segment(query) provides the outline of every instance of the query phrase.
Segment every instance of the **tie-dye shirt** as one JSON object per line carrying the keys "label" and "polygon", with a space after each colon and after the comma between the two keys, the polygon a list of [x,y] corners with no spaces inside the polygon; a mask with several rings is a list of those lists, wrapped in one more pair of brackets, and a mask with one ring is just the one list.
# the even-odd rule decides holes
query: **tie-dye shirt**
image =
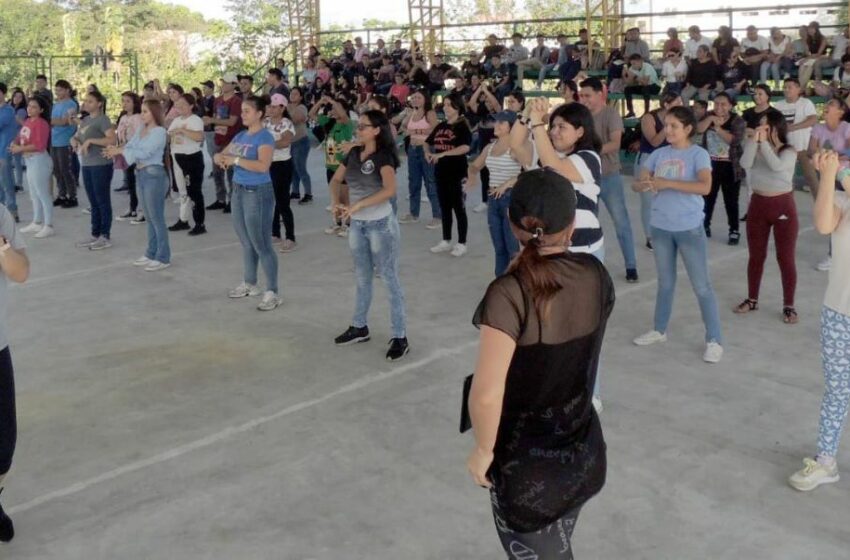
{"label": "tie-dye shirt", "polygon": [[[686,231],[702,226],[704,218],[704,200],[702,196],[671,189],[665,189],[653,195],[650,224],[654,227],[667,231]],[[711,170],[711,160],[707,151],[699,146],[692,145],[686,149],[676,149],[669,145],[656,150],[642,162],[642,166],[651,172],[655,177],[678,181],[697,181],[699,170]]]}

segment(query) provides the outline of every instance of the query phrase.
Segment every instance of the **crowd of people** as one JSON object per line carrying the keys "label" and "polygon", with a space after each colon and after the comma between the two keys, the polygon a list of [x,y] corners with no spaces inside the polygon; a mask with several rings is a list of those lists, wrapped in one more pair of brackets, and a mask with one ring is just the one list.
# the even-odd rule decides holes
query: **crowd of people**
{"label": "crowd of people", "polygon": [[[259,297],[258,310],[271,311],[281,305],[277,258],[298,248],[292,203],[311,205],[315,183],[306,165],[313,141],[322,147],[329,201],[327,234],[347,238],[355,267],[355,307],[349,328],[334,339],[341,346],[369,341],[368,315],[376,276],[384,282],[389,297],[392,337],[385,358],[395,362],[409,353],[405,297],[399,270],[401,228],[419,224],[423,200],[431,207],[426,229],[440,230],[441,238],[429,251],[464,257],[471,236],[466,197],[475,194],[474,212],[487,212],[496,275],[474,316],[481,331],[480,357],[468,391],[468,414],[477,442],[467,464],[475,482],[490,489],[500,537],[507,551],[517,544],[546,558],[572,558],[569,540],[580,509],[605,483],[605,452],[600,425],[599,352],[614,294],[599,215],[600,199],[612,217],[628,283],[640,281],[622,166],[623,147],[638,152],[631,188],[639,195],[646,250],[653,251],[658,283],[652,328],[633,340],[638,347],[667,341],[681,255],[705,325],[705,363],[723,359],[722,327],[707,254],[716,199],[722,192],[728,225],[728,245],[738,245],[744,220],[749,253],[746,298],[733,308],[738,315],[757,311],[769,236],[773,230],[783,289],[782,322],[795,325],[797,214],[793,180],[798,163],[814,199],[817,231],[832,235],[831,256],[818,266],[831,272],[821,320],[825,386],[817,453],[788,482],[800,491],[838,480],[836,453],[850,402],[850,368],[845,346],[850,327],[850,203],[842,189],[850,184],[850,124],[846,102],[837,96],[826,102],[822,123],[805,91],[807,66],[818,80],[832,64],[816,23],[806,27],[801,51],[773,35],[764,41],[753,28],[740,43],[724,30],[711,42],[693,26],[684,45],[672,31],[664,49],[666,86],[654,110],[648,103],[633,146],[627,146],[623,116],[608,100],[616,79],[623,79],[627,95],[652,96],[662,91],[646,45],[632,29],[620,54],[613,53],[608,80],[593,77],[572,80],[595,62],[585,34],[573,45],[562,35],[554,57],[541,36],[530,54],[517,33],[506,48],[494,36],[457,69],[436,54],[428,67],[416,45],[369,51],[359,38],[345,44],[341,54],[328,60],[313,48],[299,85],[290,82],[282,60],[256,85],[253,76],[228,73],[193,87],[149,81],[142,92],[124,91],[117,119],[95,84],[79,96],[70,82],[38,76],[29,95],[0,83],[0,301],[5,306],[6,279],[23,282],[29,273],[23,233],[38,239],[63,237],[61,211],[81,205],[77,187],[82,181],[92,228],[77,247],[99,252],[112,246],[113,173],[120,172],[130,208],[113,219],[147,226],[148,244],[133,265],[154,273],[172,266],[169,236],[182,231],[193,237],[207,233],[206,211],[230,213],[243,255],[243,280],[227,294],[232,299]],[[16,433],[11,355],[0,320],[0,481],[11,463]],[[557,65],[561,98],[554,108],[546,97],[526,98],[520,87],[525,69],[540,70],[540,81]],[[406,153],[408,209],[403,209],[396,175]],[[783,100],[772,104],[767,75],[783,79]],[[25,186],[33,202],[30,214],[17,208],[17,186]],[[12,522],[0,509],[0,542],[13,538]],[[167,200],[180,204],[176,224],[166,225]],[[736,95],[751,91],[755,105],[739,112]],[[212,174],[215,199],[206,205],[202,183]],[[531,500],[522,492],[533,487],[550,489],[540,500]],[[745,216],[739,216],[740,186],[746,186]],[[736,66],[740,71],[733,81],[717,69]],[[845,43],[835,45],[840,61],[847,56]],[[800,79],[789,76],[791,65],[800,69]]]}

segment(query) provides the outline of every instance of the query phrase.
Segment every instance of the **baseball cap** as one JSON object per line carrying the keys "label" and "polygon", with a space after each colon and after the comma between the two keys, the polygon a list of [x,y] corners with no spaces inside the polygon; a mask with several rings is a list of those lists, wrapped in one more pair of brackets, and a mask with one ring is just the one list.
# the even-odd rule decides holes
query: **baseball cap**
{"label": "baseball cap", "polygon": [[539,233],[531,230],[522,225],[522,220],[527,217],[533,217],[544,223],[541,234],[547,235],[557,233],[566,229],[575,219],[577,200],[573,185],[569,180],[550,168],[542,168],[521,173],[511,192],[511,200],[508,213],[511,221],[516,227],[529,233]]}
{"label": "baseball cap", "polygon": [[506,122],[512,126],[517,118],[517,113],[510,111],[502,111],[497,113],[492,116],[493,121],[498,122]]}
{"label": "baseball cap", "polygon": [[236,74],[232,73],[226,73],[222,76],[221,81],[228,83],[234,84],[238,83],[238,78]]}
{"label": "baseball cap", "polygon": [[276,94],[271,95],[271,101],[269,105],[286,107],[288,104],[288,100],[284,95],[279,93],[274,93]]}
{"label": "baseball cap", "polygon": [[209,88],[214,89],[214,85],[213,81],[209,80],[203,82],[201,82],[201,85]]}

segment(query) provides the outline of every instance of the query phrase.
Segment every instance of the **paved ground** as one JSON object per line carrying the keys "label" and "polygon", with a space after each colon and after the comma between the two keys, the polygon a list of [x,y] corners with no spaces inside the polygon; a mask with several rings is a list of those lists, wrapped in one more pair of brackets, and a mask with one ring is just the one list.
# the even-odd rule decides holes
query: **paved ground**
{"label": "paved ground", "polygon": [[[258,313],[248,301],[231,301],[224,295],[241,277],[240,250],[227,217],[215,212],[208,219],[210,234],[197,239],[172,234],[173,267],[159,274],[145,273],[128,264],[143,251],[145,229],[116,222],[113,249],[98,253],[75,249],[72,243],[86,235],[88,217],[75,210],[59,210],[56,238],[30,241],[32,280],[11,292],[12,345],[17,371],[20,434],[15,466],[3,499],[16,521],[18,536],[0,555],[12,559],[434,559],[465,560],[501,558],[485,494],[467,479],[464,462],[472,440],[456,432],[462,378],[473,368],[476,333],[469,320],[492,272],[492,254],[483,214],[471,216],[470,254],[460,260],[426,251],[439,237],[421,225],[403,227],[402,279],[407,293],[411,355],[396,366],[383,361],[389,318],[383,288],[377,288],[371,323],[374,341],[354,348],[336,349],[331,340],[347,326],[353,306],[353,272],[346,241],[324,235],[326,187],[320,179],[315,206],[295,209],[300,249],[279,261],[285,306],[271,313]],[[798,194],[803,227],[798,253],[800,325],[782,325],[778,270],[770,261],[759,313],[737,317],[729,309],[745,295],[746,248],[711,241],[710,255],[727,343],[725,361],[712,367],[701,362],[703,330],[688,281],[681,280],[667,344],[638,350],[630,339],[650,327],[655,294],[654,264],[649,252],[639,249],[640,284],[624,284],[622,259],[605,213],[609,265],[616,282],[618,300],[604,348],[602,381],[606,409],[602,419],[609,450],[608,485],[582,512],[574,541],[578,559],[797,559],[848,558],[850,483],[842,482],[809,495],[794,493],[783,481],[813,449],[821,387],[818,359],[818,312],[827,277],[811,268],[826,252],[826,241],[812,233],[809,195]],[[311,154],[314,177],[324,178],[319,157]],[[113,205],[123,211],[127,196],[116,193]],[[631,215],[637,220],[637,197],[629,195]],[[176,206],[168,204],[169,223],[176,217]],[[22,216],[30,216],[26,196]]]}

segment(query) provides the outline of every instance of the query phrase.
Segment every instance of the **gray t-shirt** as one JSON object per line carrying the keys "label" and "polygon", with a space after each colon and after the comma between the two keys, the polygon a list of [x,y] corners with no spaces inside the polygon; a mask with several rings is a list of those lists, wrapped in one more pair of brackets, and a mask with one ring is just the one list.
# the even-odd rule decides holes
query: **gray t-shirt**
{"label": "gray t-shirt", "polygon": [[[600,113],[593,115],[594,127],[603,144],[608,143],[611,139],[612,134],[618,131],[624,131],[624,126],[623,121],[617,110],[607,105]],[[611,175],[620,171],[621,167],[619,156],[619,151],[614,152],[601,155],[602,163],[602,177]]]}
{"label": "gray t-shirt", "polygon": [[[18,233],[15,224],[14,218],[4,205],[0,204],[0,235],[4,237],[14,249],[21,250],[26,248],[23,236]],[[0,268],[0,350],[5,349],[9,344],[6,330],[7,320],[7,278],[4,272]]]}
{"label": "gray t-shirt", "polygon": [[299,104],[296,106],[290,105],[287,109],[292,117],[296,114],[300,115],[302,122],[299,124],[293,123],[295,127],[295,132],[293,141],[297,141],[307,136],[307,129],[306,118],[308,114],[307,108],[303,104]]}
{"label": "gray t-shirt", "polygon": [[[352,205],[380,191],[383,187],[383,181],[381,175],[381,167],[393,165],[389,155],[377,152],[368,156],[365,161],[361,161],[362,147],[354,147],[348,154],[345,161],[346,172],[345,179],[349,189],[349,198]],[[380,204],[366,208],[352,215],[353,219],[365,221],[381,220],[392,213],[392,203],[388,200]]]}
{"label": "gray t-shirt", "polygon": [[[105,114],[101,114],[95,117],[88,116],[83,119],[80,125],[77,135],[80,144],[90,139],[101,139],[105,137],[107,132],[113,126],[110,120]],[[82,166],[86,167],[91,166],[111,165],[112,160],[102,156],[103,147],[91,144],[86,155],[80,155]]]}

